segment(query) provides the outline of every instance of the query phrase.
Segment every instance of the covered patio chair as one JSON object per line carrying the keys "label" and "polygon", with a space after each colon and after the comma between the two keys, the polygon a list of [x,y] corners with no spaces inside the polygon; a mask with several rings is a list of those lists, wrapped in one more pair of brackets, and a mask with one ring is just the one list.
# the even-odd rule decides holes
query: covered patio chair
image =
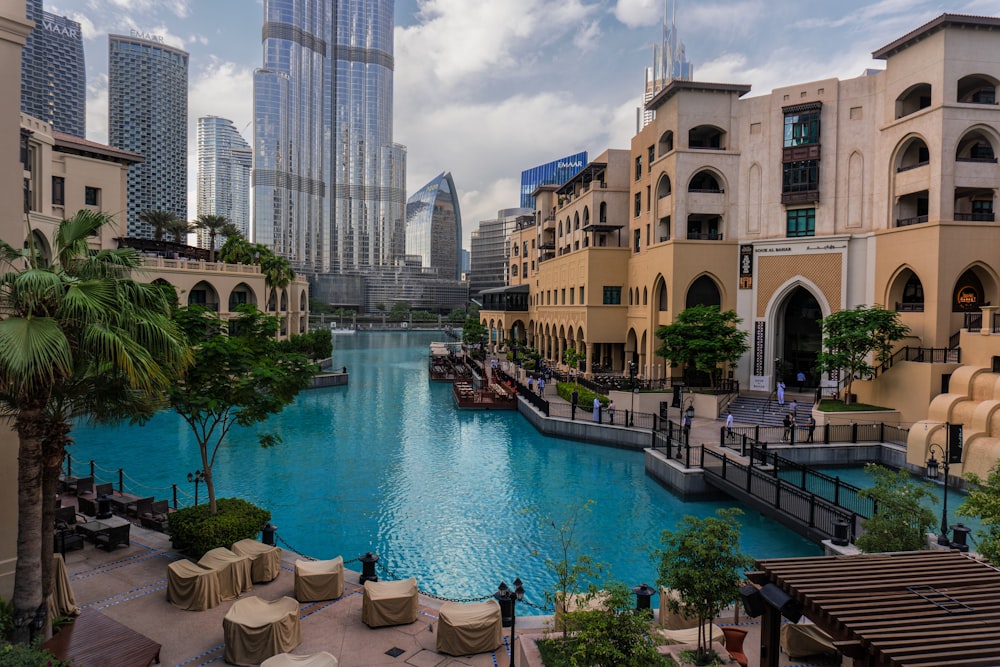
{"label": "covered patio chair", "polygon": [[344,587],[343,564],[343,556],[330,560],[308,561],[299,559],[295,561],[294,589],[295,598],[301,602],[336,599],[342,596]]}
{"label": "covered patio chair", "polygon": [[362,607],[362,621],[370,627],[376,627],[407,624],[417,621],[418,610],[418,591],[416,579],[412,577],[406,580],[382,582],[366,581],[364,585],[364,591]]}
{"label": "covered patio chair", "polygon": [[437,631],[436,648],[437,652],[455,656],[468,655],[493,651],[500,647],[503,641],[502,618],[499,604],[494,599],[482,602],[466,604],[447,602],[442,605],[439,611],[439,621]]}
{"label": "covered patio chair", "polygon": [[167,599],[173,605],[185,610],[198,611],[214,608],[222,602],[222,596],[218,571],[206,568],[187,560],[179,560],[168,565],[168,576]]}
{"label": "covered patio chair", "polygon": [[253,596],[236,601],[223,618],[223,628],[225,644],[224,660],[233,665],[257,665],[274,656],[295,649],[301,641],[299,618],[299,603],[290,597],[283,597],[273,601],[269,601]]}
{"label": "covered patio chair", "polygon": [[232,551],[236,554],[249,557],[251,561],[252,583],[266,583],[274,580],[280,574],[281,558],[281,552],[280,548],[262,543],[252,539],[245,539],[232,544]]}
{"label": "covered patio chair", "polygon": [[261,667],[338,667],[338,661],[336,657],[325,651],[307,655],[297,655],[286,653],[279,654],[267,659],[261,663]]}
{"label": "covered patio chair", "polygon": [[244,592],[252,588],[250,559],[245,556],[241,556],[224,547],[218,547],[207,552],[197,563],[203,567],[218,571],[222,597],[223,600],[230,600],[238,597]]}

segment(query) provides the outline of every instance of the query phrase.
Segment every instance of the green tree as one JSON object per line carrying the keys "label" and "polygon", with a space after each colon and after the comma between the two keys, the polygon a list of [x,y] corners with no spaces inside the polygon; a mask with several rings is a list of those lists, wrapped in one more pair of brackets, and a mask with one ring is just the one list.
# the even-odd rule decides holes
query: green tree
{"label": "green tree", "polygon": [[670,610],[698,618],[699,631],[697,655],[700,665],[712,656],[711,637],[704,632],[705,624],[715,618],[723,608],[738,598],[742,578],[740,571],[751,564],[751,559],[738,551],[740,528],[737,518],[743,513],[734,507],[716,510],[716,517],[697,518],[685,516],[675,531],[662,531],[661,541],[662,549],[653,550],[658,572],[657,585],[677,591],[679,599],[668,600]]}
{"label": "green tree", "polygon": [[131,249],[90,251],[89,243],[111,219],[105,214],[81,210],[76,216],[59,224],[54,239],[54,257],[44,258],[32,245],[22,251],[0,241],[0,254],[6,267],[0,278],[0,408],[18,434],[18,533],[13,602],[15,613],[15,641],[30,641],[37,614],[46,633],[44,593],[51,589],[52,507],[42,501],[53,496],[72,419],[79,417],[107,423],[147,415],[170,382],[170,373],[186,363],[186,347],[169,320],[170,302],[163,288],[134,281],[130,275],[141,266],[141,256]]}
{"label": "green tree", "polygon": [[390,317],[395,320],[406,320],[412,310],[409,303],[405,301],[396,301],[393,305],[390,311]]}
{"label": "green tree", "polygon": [[267,247],[258,244],[256,247],[258,260],[267,286],[284,289],[295,279],[296,274],[288,260],[282,256],[276,254]]}
{"label": "green tree", "polygon": [[936,521],[934,512],[923,506],[923,500],[935,498],[926,485],[914,483],[906,470],[892,470],[876,464],[867,464],[864,469],[874,477],[874,485],[861,491],[860,496],[875,500],[875,512],[871,518],[862,520],[863,533],[855,540],[856,547],[865,552],[872,553],[919,550],[926,546],[926,535]]}
{"label": "green tree", "polygon": [[674,365],[681,365],[685,370],[693,368],[708,375],[713,387],[718,369],[721,364],[734,364],[749,349],[746,341],[748,334],[736,326],[743,321],[733,310],[721,311],[715,306],[697,305],[680,312],[673,323],[659,327],[655,335],[662,341],[655,354],[668,360]]}
{"label": "green tree", "polygon": [[985,481],[975,474],[971,473],[965,475],[971,486],[965,499],[956,511],[960,516],[976,517],[981,521],[982,529],[976,531],[978,542],[976,550],[994,565],[1000,564],[1000,461],[993,465]]}
{"label": "green tree", "polygon": [[876,306],[869,308],[863,305],[853,309],[836,312],[822,319],[823,349],[817,356],[817,366],[819,370],[831,373],[843,371],[847,374],[845,405],[850,403],[852,383],[856,377],[871,377],[876,367],[868,363],[869,355],[873,353],[876,364],[882,364],[891,357],[894,343],[907,335],[910,329],[901,323],[897,312]]}
{"label": "green tree", "polygon": [[216,214],[201,214],[195,219],[195,224],[198,228],[207,230],[209,238],[210,261],[215,262],[216,250],[215,246],[217,237],[227,225],[231,225],[230,221],[225,216]]}
{"label": "green tree", "polygon": [[[551,606],[563,605],[564,610],[570,610],[575,596],[579,595],[584,583],[588,584],[601,574],[603,567],[587,554],[576,554],[580,546],[576,538],[576,531],[581,518],[590,512],[594,500],[587,500],[586,502],[569,507],[566,517],[558,526],[554,520],[548,520],[551,527],[555,532],[559,549],[559,559],[546,558],[545,563],[547,569],[554,575],[556,582],[554,591],[546,591],[545,596],[547,603]],[[556,614],[557,628],[562,630],[564,639],[567,635],[566,614]],[[597,592],[594,586],[588,585],[584,596],[588,598],[593,597]]]}
{"label": "green tree", "polygon": [[480,323],[478,319],[469,317],[464,321],[462,329],[462,342],[466,345],[470,346],[480,344],[485,344],[487,336],[486,327]]}
{"label": "green tree", "polygon": [[164,233],[174,221],[179,219],[174,213],[168,211],[153,209],[141,212],[138,217],[141,221],[151,225],[154,229],[154,240],[158,242],[162,241]]}
{"label": "green tree", "polygon": [[[237,306],[238,318],[227,323],[198,306],[179,309],[174,317],[194,350],[192,365],[182,379],[171,386],[168,393],[170,405],[190,426],[198,445],[212,516],[217,513],[213,469],[216,457],[226,435],[235,424],[247,427],[258,424],[271,415],[279,412],[309,385],[317,368],[302,354],[283,351],[274,337],[279,327],[279,318],[266,315],[249,305]],[[262,433],[258,435],[261,446],[268,447],[282,441],[276,433]]]}
{"label": "green tree", "polygon": [[448,314],[447,318],[449,322],[456,323],[460,323],[464,321],[466,317],[466,313],[465,309],[459,308],[455,308]]}
{"label": "green tree", "polygon": [[257,260],[257,256],[255,246],[241,236],[229,236],[218,253],[218,260],[225,263],[253,265]]}
{"label": "green tree", "polygon": [[563,363],[567,364],[572,370],[572,375],[574,379],[574,384],[578,385],[579,362],[585,359],[585,354],[580,352],[574,347],[569,347],[564,351],[563,358]]}
{"label": "green tree", "polygon": [[187,234],[195,230],[195,225],[187,221],[177,218],[165,225],[165,230],[174,236],[175,243],[187,245]]}
{"label": "green tree", "polygon": [[577,611],[567,614],[567,624],[574,637],[567,645],[570,651],[571,664],[604,667],[651,667],[668,664],[649,637],[650,618],[631,609],[631,590],[623,583],[611,582],[604,585],[600,608]]}

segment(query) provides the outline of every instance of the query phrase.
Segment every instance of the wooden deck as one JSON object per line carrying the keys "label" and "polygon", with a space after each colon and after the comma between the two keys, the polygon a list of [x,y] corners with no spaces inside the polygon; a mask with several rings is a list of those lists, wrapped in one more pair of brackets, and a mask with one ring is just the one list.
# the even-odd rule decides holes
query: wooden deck
{"label": "wooden deck", "polygon": [[161,645],[145,636],[96,611],[90,610],[84,612],[71,623],[64,625],[59,632],[41,646],[58,659],[79,667],[147,667],[155,662],[158,663]]}
{"label": "wooden deck", "polygon": [[456,405],[459,409],[474,409],[483,410],[500,409],[511,410],[516,409],[517,403],[514,393],[502,385],[498,384],[491,384],[486,388],[475,388],[469,382],[455,382],[453,386],[453,394]]}

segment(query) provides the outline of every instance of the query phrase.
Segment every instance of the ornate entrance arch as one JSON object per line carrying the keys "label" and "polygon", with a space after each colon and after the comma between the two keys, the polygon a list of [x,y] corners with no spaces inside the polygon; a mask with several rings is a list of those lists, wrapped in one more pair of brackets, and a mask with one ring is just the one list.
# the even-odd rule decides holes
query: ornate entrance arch
{"label": "ornate entrance arch", "polygon": [[822,334],[820,322],[823,316],[823,307],[811,291],[802,285],[796,285],[781,298],[775,310],[773,319],[775,352],[775,370],[776,380],[783,380],[787,383],[793,382],[800,370],[806,374],[806,386],[819,386],[820,374],[816,367],[816,358],[822,347]]}

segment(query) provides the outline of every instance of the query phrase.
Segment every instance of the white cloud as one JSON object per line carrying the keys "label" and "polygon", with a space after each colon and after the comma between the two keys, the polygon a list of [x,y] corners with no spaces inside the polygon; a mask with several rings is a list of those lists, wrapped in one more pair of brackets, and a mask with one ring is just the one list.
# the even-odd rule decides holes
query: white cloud
{"label": "white cloud", "polygon": [[620,22],[631,28],[655,25],[661,21],[663,17],[661,12],[662,4],[659,0],[618,0],[612,12]]}
{"label": "white cloud", "polygon": [[573,43],[576,48],[581,51],[588,51],[596,49],[599,45],[598,43],[601,33],[600,21],[594,20],[574,35]]}
{"label": "white cloud", "polygon": [[106,74],[95,77],[89,77],[87,88],[86,117],[87,137],[91,140],[106,144],[108,140],[107,122],[108,118],[108,78]]}
{"label": "white cloud", "polygon": [[153,13],[157,10],[161,9],[165,9],[174,15],[179,18],[186,18],[190,15],[189,0],[109,0],[109,3],[114,6],[127,11],[146,14],[147,13]]}

